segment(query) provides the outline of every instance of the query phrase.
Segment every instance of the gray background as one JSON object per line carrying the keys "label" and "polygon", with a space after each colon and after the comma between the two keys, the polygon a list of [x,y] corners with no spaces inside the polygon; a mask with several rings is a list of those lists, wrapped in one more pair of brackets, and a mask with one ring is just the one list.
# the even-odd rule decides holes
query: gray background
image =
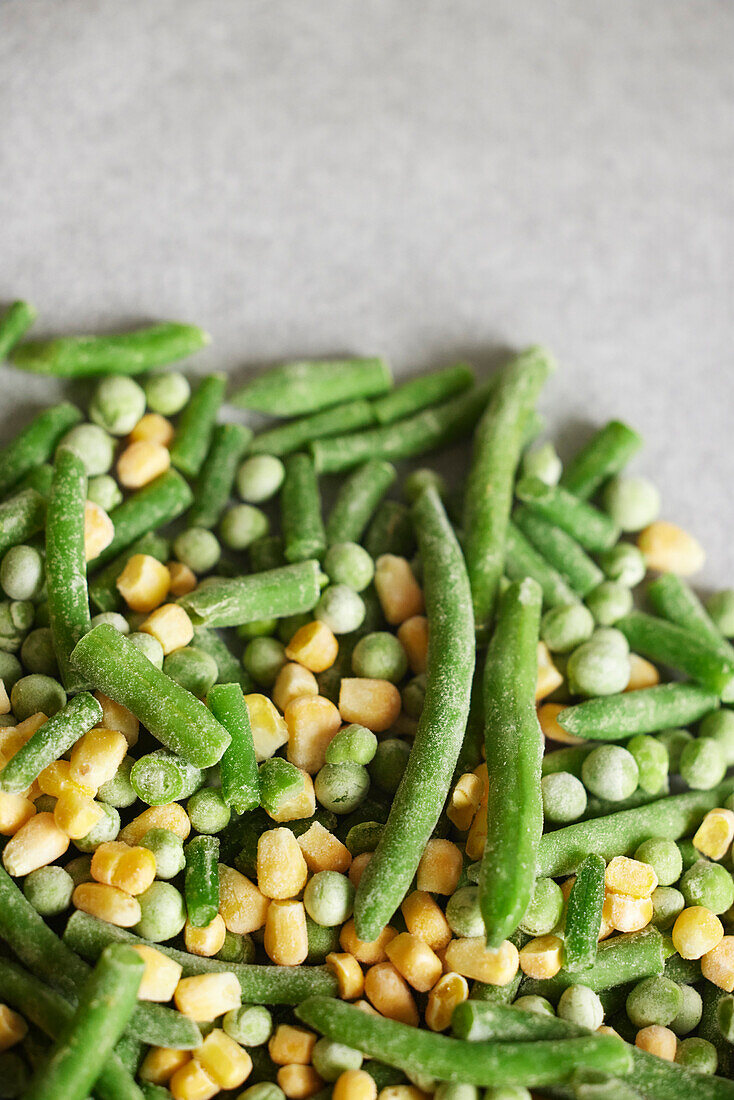
{"label": "gray background", "polygon": [[[619,414],[643,430],[649,444],[637,467],[653,474],[663,489],[666,516],[692,528],[710,549],[706,582],[734,582],[731,326],[734,170],[734,6],[724,0],[389,0],[12,0],[0,5],[0,300],[25,294],[42,309],[41,332],[109,328],[163,316],[197,321],[210,329],[216,342],[196,365],[226,367],[235,377],[280,356],[378,351],[403,374],[463,355],[485,368],[506,348],[547,341],[563,364],[543,403],[553,429],[563,433],[562,451],[594,422]],[[0,426],[19,423],[52,387],[0,367]]]}

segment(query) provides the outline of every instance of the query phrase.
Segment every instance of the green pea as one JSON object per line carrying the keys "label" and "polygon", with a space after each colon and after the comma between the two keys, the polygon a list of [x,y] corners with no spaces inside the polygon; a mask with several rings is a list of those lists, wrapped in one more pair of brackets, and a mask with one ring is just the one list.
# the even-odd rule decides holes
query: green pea
{"label": "green pea", "polygon": [[238,637],[249,640],[255,638],[274,635],[278,628],[279,620],[273,618],[269,619],[261,619],[248,623],[239,625],[236,629],[236,633]]}
{"label": "green pea", "polygon": [[302,626],[306,625],[312,621],[313,617],[309,611],[288,616],[279,619],[277,629],[278,637],[283,644],[287,646],[295,634]]}
{"label": "green pea", "polygon": [[614,645],[599,641],[596,635],[575,649],[568,659],[567,676],[569,687],[573,694],[592,696],[616,694],[624,690],[629,680],[630,670],[628,654]]}
{"label": "green pea", "polygon": [[584,785],[593,794],[608,801],[621,801],[629,797],[637,788],[639,774],[637,764],[631,753],[618,745],[602,745],[591,751],[582,764],[582,777]]}
{"label": "green pea", "polygon": [[42,711],[49,719],[65,706],[67,699],[66,693],[60,683],[48,676],[40,674],[32,674],[21,678],[13,685],[10,696],[12,710],[18,722],[22,722],[32,715]]}
{"label": "green pea", "polygon": [[73,859],[67,863],[64,869],[71,878],[74,887],[83,883],[93,881],[93,877],[91,873],[91,855],[85,854]]}
{"label": "green pea", "polygon": [[144,414],[146,406],[146,396],[141,386],[133,379],[127,376],[112,375],[102,379],[97,385],[89,407],[89,419],[114,436],[121,436],[129,434]]}
{"label": "green pea", "polygon": [[238,1096],[237,1100],[286,1100],[285,1094],[276,1084],[269,1082],[262,1082],[249,1087]]}
{"label": "green pea", "polygon": [[69,908],[75,884],[69,872],[60,866],[49,865],[30,872],[23,881],[23,891],[28,901],[41,916],[50,917],[61,914]]}
{"label": "green pea", "polygon": [[408,716],[416,719],[419,718],[422,712],[425,698],[426,686],[426,679],[425,674],[419,674],[411,679],[402,690],[401,697],[403,709]]}
{"label": "green pea", "polygon": [[629,588],[633,588],[643,580],[646,573],[646,563],[644,557],[639,549],[631,543],[620,542],[614,547],[601,553],[598,557],[599,563],[608,579],[615,581]]}
{"label": "green pea", "polygon": [[375,735],[365,727],[357,724],[351,724],[338,731],[327,747],[325,757],[326,763],[342,763],[346,762],[366,766],[371,762],[375,755],[378,743]]}
{"label": "green pea", "polygon": [[398,788],[407,764],[410,753],[410,746],[404,741],[394,738],[389,738],[379,742],[374,756],[368,768],[370,778],[377,787],[389,794],[394,793]]}
{"label": "green pea", "polygon": [[81,460],[89,477],[107,473],[112,465],[114,455],[115,441],[102,427],[94,424],[80,424],[71,429],[61,440],[60,446],[70,448]]}
{"label": "green pea", "polygon": [[25,638],[21,647],[20,654],[24,666],[29,673],[40,674],[55,679],[58,674],[58,667],[50,627],[40,627],[30,631]]}
{"label": "green pea", "polygon": [[204,787],[189,798],[186,808],[192,827],[197,832],[203,834],[215,834],[226,828],[231,816],[231,808],[225,801],[219,789],[210,787]]}
{"label": "green pea", "polygon": [[0,680],[2,680],[8,693],[10,693],[15,684],[20,680],[23,675],[23,669],[20,662],[13,654],[3,651],[0,647]]}
{"label": "green pea", "polygon": [[236,485],[239,496],[246,503],[257,504],[271,499],[280,489],[285,476],[285,468],[283,462],[276,456],[265,454],[256,454],[246,459],[240,466],[236,476]]}
{"label": "green pea", "polygon": [[730,588],[718,591],[710,596],[705,602],[706,609],[717,627],[726,638],[734,638],[734,589]]}
{"label": "green pea", "polygon": [[120,633],[126,635],[130,633],[130,628],[129,624],[123,615],[117,612],[103,612],[98,614],[91,619],[91,628],[104,623],[110,625]]}
{"label": "green pea", "polygon": [[355,888],[347,877],[334,871],[325,870],[314,874],[307,884],[304,893],[304,905],[307,913],[318,925],[329,927],[344,924],[352,914]]}
{"label": "green pea", "polygon": [[640,735],[633,736],[626,744],[626,748],[632,755],[637,763],[639,774],[639,785],[641,789],[650,794],[655,794],[663,789],[667,780],[669,763],[667,750],[664,744],[650,735]]}
{"label": "green pea", "polygon": [[0,566],[0,585],[7,596],[12,600],[24,601],[37,599],[43,589],[45,573],[43,558],[37,549],[31,546],[21,544],[10,548],[3,557]]}
{"label": "green pea", "polygon": [[269,529],[269,522],[267,516],[259,509],[249,504],[241,504],[230,507],[224,514],[219,524],[219,532],[224,545],[233,550],[243,550],[250,546],[253,542],[265,535]]}
{"label": "green pea", "polygon": [[361,677],[387,680],[397,684],[404,678],[408,667],[408,660],[403,646],[395,635],[384,631],[367,634],[358,641],[352,653],[352,668],[356,676]]}
{"label": "green pea", "polygon": [[108,513],[123,501],[123,494],[114,478],[107,474],[101,474],[89,479],[87,491],[87,499],[96,504]]}
{"label": "green pea", "polygon": [[340,950],[339,943],[340,927],[336,925],[332,926],[324,926],[317,923],[306,913],[307,947],[307,962],[311,965],[323,965],[328,954]]}
{"label": "green pea", "polygon": [[190,395],[190,386],[188,380],[179,372],[173,371],[151,375],[144,382],[144,388],[148,406],[153,411],[167,417],[177,414],[188,402]]}
{"label": "green pea", "polygon": [[564,905],[564,900],[561,888],[553,879],[542,877],[537,879],[531,900],[520,925],[521,930],[530,936],[538,936],[548,934],[556,927],[560,920]]}
{"label": "green pea", "polygon": [[478,887],[474,885],[459,887],[449,899],[446,906],[446,918],[453,933],[459,937],[478,937],[484,935],[484,923],[479,904],[479,894]]}
{"label": "green pea", "polygon": [[603,506],[618,527],[624,532],[638,532],[658,518],[661,505],[660,493],[655,485],[645,478],[638,476],[626,476],[618,475],[609,479],[604,488],[602,495]]}
{"label": "green pea", "polygon": [[734,881],[728,870],[719,864],[700,859],[686,871],[680,880],[679,886],[687,906],[704,906],[716,914],[724,914],[734,903]]}
{"label": "green pea", "polygon": [[556,823],[566,823],[578,820],[585,812],[587,804],[587,795],[584,786],[577,777],[568,772],[558,772],[542,777],[541,784],[544,817],[549,821]]}
{"label": "green pea", "polygon": [[273,1030],[273,1022],[271,1014],[265,1006],[248,1004],[227,1012],[223,1017],[222,1026],[224,1032],[241,1045],[247,1047],[254,1047],[261,1046],[269,1040]]}
{"label": "green pea", "polygon": [[659,886],[654,890],[652,895],[653,911],[652,924],[662,930],[670,929],[685,906],[685,900],[681,892],[673,887],[665,886]]}
{"label": "green pea", "polygon": [[350,763],[325,764],[318,773],[314,782],[316,798],[326,809],[340,815],[350,813],[366,798],[370,784],[370,777],[366,768]]}
{"label": "green pea", "polygon": [[635,1028],[641,1028],[653,1025],[668,1026],[681,1010],[683,1006],[683,999],[680,987],[674,982],[663,976],[656,976],[644,980],[635,985],[627,997],[625,1006],[628,1018]]}
{"label": "green pea", "polygon": [[536,477],[548,485],[558,485],[562,472],[562,463],[552,443],[546,442],[527,449],[523,454],[522,463],[522,477]]}
{"label": "green pea", "polygon": [[669,1025],[678,1037],[684,1036],[696,1028],[702,1019],[703,1004],[701,995],[695,987],[690,985],[681,985],[682,1005],[679,1011]]}
{"label": "green pea", "polygon": [[225,939],[222,947],[215,957],[222,961],[234,963],[253,963],[255,958],[255,945],[250,935],[232,933],[228,929],[225,933]]}
{"label": "green pea", "polygon": [[625,615],[631,611],[633,604],[632,594],[629,588],[616,581],[604,580],[586,596],[586,603],[596,622],[603,626],[611,626]]}
{"label": "green pea", "polygon": [[660,732],[655,735],[657,740],[664,745],[668,753],[669,769],[670,773],[678,773],[680,769],[680,761],[683,750],[688,743],[694,739],[688,730],[680,728],[671,728]]}
{"label": "green pea", "polygon": [[344,584],[328,585],[323,592],[314,611],[314,617],[323,622],[337,635],[350,633],[361,626],[365,617],[365,604],[359,594]]}
{"label": "green pea", "polygon": [[708,790],[718,785],[723,779],[726,772],[726,762],[722,751],[717,741],[710,738],[704,738],[692,741],[685,746],[681,754],[679,767],[681,776],[688,786],[696,790]]}
{"label": "green pea", "polygon": [[173,546],[176,558],[198,575],[203,575],[211,571],[218,562],[221,556],[221,547],[215,535],[208,528],[192,527],[181,533],[175,540]]}
{"label": "green pea", "polygon": [[164,942],[178,935],[183,929],[186,919],[186,909],[181,892],[168,882],[154,881],[138,898],[141,908],[141,919],[134,929],[137,935],[154,942]]}
{"label": "green pea", "polygon": [[312,1054],[312,1065],[321,1078],[328,1082],[335,1082],[344,1071],[361,1069],[363,1057],[361,1052],[345,1045],[328,1039],[322,1038],[316,1042]]}
{"label": "green pea", "polygon": [[635,851],[634,858],[649,865],[654,869],[660,886],[669,886],[678,881],[682,872],[682,858],[678,846],[672,841],[666,838],[654,837],[643,842]]}
{"label": "green pea", "polygon": [[193,646],[187,646],[179,649],[166,656],[163,663],[163,671],[175,681],[198,698],[204,698],[210,689],[217,680],[219,672],[216,662],[209,654]]}
{"label": "green pea", "polygon": [[257,684],[266,687],[272,687],[280,671],[287,662],[284,645],[275,638],[264,636],[253,638],[246,647],[242,657],[243,666]]}
{"label": "green pea", "polygon": [[135,631],[129,634],[128,639],[136,648],[140,649],[154,666],[159,669],[163,669],[164,659],[164,651],[159,641],[151,635],[146,633]]}
{"label": "green pea", "polygon": [[172,879],[184,869],[186,860],[183,845],[181,838],[170,830],[162,828],[156,828],[148,831],[139,842],[141,846],[148,849],[153,853],[156,863],[156,877],[165,880]]}
{"label": "green pea", "polygon": [[515,999],[513,1003],[516,1008],[526,1011],[533,1012],[538,1015],[554,1017],[556,1015],[554,1007],[548,999],[537,995],[525,995]]}
{"label": "green pea", "polygon": [[566,653],[572,651],[591,638],[594,628],[594,618],[590,610],[581,603],[576,603],[549,609],[542,617],[541,626],[541,637],[551,651],[555,653]]}
{"label": "green pea", "polygon": [[683,1039],[677,1046],[675,1057],[675,1062],[695,1072],[708,1075],[715,1074],[718,1063],[718,1056],[716,1048],[711,1042],[701,1037],[694,1036]]}
{"label": "green pea", "polygon": [[24,639],[34,620],[34,613],[33,604],[29,601],[2,601],[0,605],[0,649],[9,652],[17,652],[20,648]]}
{"label": "green pea", "polygon": [[579,984],[570,986],[562,993],[557,1006],[557,1013],[560,1018],[595,1031],[604,1021],[604,1010],[601,1002],[597,994],[587,986]]}

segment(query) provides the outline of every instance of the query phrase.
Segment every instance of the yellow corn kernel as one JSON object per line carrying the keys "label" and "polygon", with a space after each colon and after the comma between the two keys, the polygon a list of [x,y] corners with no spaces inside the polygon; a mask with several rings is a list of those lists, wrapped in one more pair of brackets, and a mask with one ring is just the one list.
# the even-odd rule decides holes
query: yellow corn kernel
{"label": "yellow corn kernel", "polygon": [[53,813],[45,812],[30,817],[9,840],[2,853],[2,860],[6,870],[12,876],[22,876],[55,861],[66,852],[69,844],[69,836],[56,825]]}
{"label": "yellow corn kernel", "polygon": [[116,581],[116,587],[130,609],[137,612],[149,613],[162,604],[169,592],[171,579],[167,567],[151,555],[139,553],[131,556]]}
{"label": "yellow corn kernel", "polygon": [[219,869],[220,898],[219,911],[227,930],[235,934],[248,934],[262,928],[265,923],[269,901],[258,888],[245,876],[233,868],[220,864]]}
{"label": "yellow corn kernel", "polygon": [[730,993],[734,990],[734,935],[724,935],[717,945],[701,957],[701,971],[704,977],[718,987]]}
{"label": "yellow corn kernel", "polygon": [[508,984],[517,972],[519,964],[519,954],[515,945],[506,939],[498,949],[488,949],[483,937],[453,939],[447,947],[445,957],[447,966],[466,977],[494,985],[503,986]]}
{"label": "yellow corn kernel", "polygon": [[305,860],[308,870],[312,873],[328,870],[334,871],[344,874],[348,872],[352,862],[351,854],[345,845],[319,822],[314,821],[307,831],[300,835],[297,839]]}
{"label": "yellow corn kernel", "polygon": [[396,1085],[386,1087],[381,1090],[378,1095],[378,1100],[431,1100],[431,1095],[414,1085]]}
{"label": "yellow corn kernel", "polygon": [[241,988],[237,978],[232,972],[222,972],[197,975],[180,979],[174,994],[174,1001],[179,1011],[198,1022],[208,1022],[241,1005]]}
{"label": "yellow corn kernel", "polygon": [[[615,931],[614,927],[609,919],[609,906],[606,905],[606,895],[605,897],[605,904],[603,905],[598,938],[599,942],[607,938]],[[567,902],[569,898],[565,897],[565,901]]]}
{"label": "yellow corn kernel", "polygon": [[143,893],[155,881],[156,865],[154,853],[146,848],[137,846],[131,847],[123,841],[109,841],[99,845],[92,856],[91,873],[96,881],[114,886],[133,896]]}
{"label": "yellow corn kernel", "polygon": [[425,942],[409,932],[399,934],[386,945],[386,952],[389,960],[410,986],[420,992],[428,992],[437,982],[443,971],[441,960]]}
{"label": "yellow corn kernel", "polygon": [[538,720],[545,738],[560,743],[572,745],[584,744],[584,739],[566,732],[558,723],[557,718],[561,711],[566,708],[566,704],[544,703],[538,709]]}
{"label": "yellow corn kernel", "polygon": [[677,1048],[677,1038],[675,1034],[670,1028],[659,1025],[650,1025],[639,1030],[635,1038],[635,1046],[639,1049],[668,1061],[674,1061]]}
{"label": "yellow corn kernel", "polygon": [[283,798],[276,812],[268,811],[268,815],[277,823],[283,823],[312,817],[315,812],[316,803],[314,785],[311,775],[307,772],[300,769],[303,780],[303,789],[287,798]]}
{"label": "yellow corn kernel", "polygon": [[125,736],[129,748],[134,747],[137,742],[139,733],[139,722],[135,715],[125,707],[111,699],[102,693],[98,691],[93,694],[102,707],[103,715],[100,726],[106,729],[117,730]]}
{"label": "yellow corn kernel", "polygon": [[96,882],[86,882],[77,886],[72,896],[72,903],[78,909],[99,919],[123,928],[132,927],[141,920],[141,909],[138,900],[116,887]]}
{"label": "yellow corn kernel", "polygon": [[344,722],[364,725],[373,732],[382,732],[390,728],[399,716],[401,709],[401,696],[396,686],[387,680],[364,678],[343,678],[340,683],[339,702],[339,711]]}
{"label": "yellow corn kernel", "polygon": [[23,1039],[27,1033],[28,1029],[25,1019],[19,1014],[5,1004],[0,1004],[0,1052],[6,1051]]}
{"label": "yellow corn kernel", "polygon": [[364,872],[372,857],[373,852],[365,852],[354,858],[350,866],[348,876],[354,887],[357,888]]}
{"label": "yellow corn kernel", "polygon": [[338,654],[339,645],[336,637],[327,625],[320,621],[316,620],[300,627],[292,637],[285,650],[286,655],[290,660],[298,663],[313,673],[320,673],[331,667],[334,663]]}
{"label": "yellow corn kernel", "polygon": [[683,958],[696,959],[713,950],[722,940],[724,933],[722,924],[718,917],[707,908],[702,906],[692,906],[683,910],[676,920],[672,930],[673,945]]}
{"label": "yellow corn kernel", "polygon": [[281,1066],[277,1074],[278,1085],[289,1100],[307,1100],[321,1089],[323,1081],[312,1066],[292,1065]]}
{"label": "yellow corn kernel", "polygon": [[300,1027],[287,1024],[281,1024],[275,1030],[268,1043],[268,1052],[272,1061],[277,1065],[285,1065],[292,1064],[307,1065],[311,1063],[313,1049],[317,1038],[316,1034]]}
{"label": "yellow corn kernel", "polygon": [[385,961],[371,966],[365,974],[365,995],[381,1015],[411,1026],[418,1026],[419,1018],[418,1011],[410,988],[402,976],[391,962]]}
{"label": "yellow corn kernel", "polygon": [[88,798],[93,797],[96,792],[94,786],[76,783],[71,777],[71,766],[69,761],[61,759],[53,762],[41,771],[38,777],[38,785],[41,793],[58,798],[66,791],[71,790]]}
{"label": "yellow corn kernel", "polygon": [[277,677],[272,692],[272,700],[283,714],[290,703],[302,696],[317,696],[319,692],[318,683],[313,673],[299,664],[292,662],[283,665]]}
{"label": "yellow corn kernel", "polygon": [[549,650],[545,642],[539,641],[537,647],[538,670],[536,680],[535,699],[538,703],[559,688],[563,682],[563,676],[554,664]]}
{"label": "yellow corn kernel", "polygon": [[182,840],[187,840],[191,827],[190,821],[182,805],[175,802],[164,806],[149,807],[125,826],[118,835],[118,839],[131,846],[137,846],[150,829],[166,829],[172,831]]}
{"label": "yellow corn kernel", "polygon": [[159,607],[149,615],[139,628],[141,632],[148,633],[159,641],[165,656],[170,653],[189,644],[193,638],[193,626],[185,610],[177,604],[168,603]]}
{"label": "yellow corn kernel", "polygon": [[627,685],[624,689],[625,692],[633,691],[655,686],[660,683],[660,675],[654,664],[634,653],[629,653],[630,676]]}
{"label": "yellow corn kernel", "polygon": [[469,989],[466,978],[454,971],[443,975],[436,983],[429,994],[425,1012],[425,1021],[428,1028],[433,1031],[445,1031],[450,1025],[454,1009],[459,1004],[468,999]]}
{"label": "yellow corn kernel", "polygon": [[285,721],[271,701],[267,696],[260,694],[250,694],[245,696],[245,701],[247,705],[256,758],[258,763],[273,756],[278,749],[288,742],[288,729]]}
{"label": "yellow corn kernel", "polygon": [[482,795],[482,784],[480,778],[469,771],[461,776],[452,790],[447,811],[448,818],[459,831],[467,831],[470,827],[473,819],[478,809]]}
{"label": "yellow corn kernel", "polygon": [[380,1014],[366,999],[361,999],[356,1001],[354,1007],[365,1013],[367,1015],[369,1015],[380,1018]]}
{"label": "yellow corn kernel", "polygon": [[402,904],[401,911],[408,931],[422,940],[435,952],[441,950],[447,946],[451,939],[451,930],[443,912],[431,895],[423,891],[417,890],[407,895]]}
{"label": "yellow corn kernel", "polygon": [[143,960],[145,967],[138,993],[138,999],[163,1003],[171,1001],[182,973],[182,966],[155,948],[146,944],[134,944],[133,949],[137,951]]}
{"label": "yellow corn kernel", "polygon": [[293,966],[303,963],[308,955],[308,941],[305,909],[302,902],[291,899],[273,900],[268,909],[265,926],[264,947],[268,956],[276,965]]}
{"label": "yellow corn kernel", "polygon": [[54,809],[54,817],[57,824],[71,839],[78,839],[87,835],[104,814],[102,806],[86,795],[74,790],[69,786],[57,799]]}
{"label": "yellow corn kernel", "polygon": [[127,752],[128,744],[124,734],[119,731],[100,728],[93,728],[87,732],[76,742],[71,751],[70,759],[69,776],[72,782],[91,788],[96,792],[100,787],[114,777]]}
{"label": "yellow corn kernel", "polygon": [[189,566],[181,562],[175,561],[169,561],[166,565],[169,575],[169,594],[175,598],[179,598],[190,593],[196,587],[198,582],[196,576]]}
{"label": "yellow corn kernel", "polygon": [[390,625],[401,624],[412,617],[424,613],[424,601],[422,589],[416,580],[409,562],[405,558],[385,553],[376,560],[374,584],[385,618]]}
{"label": "yellow corn kernel", "polygon": [[143,415],[129,434],[129,442],[138,442],[142,441],[158,444],[165,447],[169,446],[174,436],[174,428],[170,421],[158,413],[151,412]]}
{"label": "yellow corn kernel", "polygon": [[637,538],[637,545],[645,558],[648,568],[662,572],[670,572],[683,576],[689,576],[699,571],[705,563],[705,553],[699,542],[686,531],[667,521],[658,520],[654,522],[640,532]]}
{"label": "yellow corn kernel", "polygon": [[550,934],[531,939],[519,952],[519,964],[524,974],[531,978],[540,979],[550,978],[556,975],[562,967],[563,941],[557,936]]}
{"label": "yellow corn kernel", "polygon": [[174,1100],[211,1100],[220,1090],[219,1086],[208,1074],[196,1059],[191,1058],[180,1068],[173,1075],[169,1083],[169,1087]]}
{"label": "yellow corn kernel", "polygon": [[603,1024],[596,1029],[597,1034],[605,1035],[616,1038],[622,1038],[619,1034],[613,1027]]}
{"label": "yellow corn kernel", "polygon": [[361,1070],[346,1070],[340,1074],[333,1087],[332,1100],[376,1100],[377,1094],[377,1088],[374,1080],[368,1072]]}
{"label": "yellow corn kernel", "polygon": [[423,615],[415,615],[402,622],[397,632],[397,636],[406,653],[411,671],[416,675],[426,672],[428,650],[429,628],[428,619]]}
{"label": "yellow corn kernel", "polygon": [[196,1050],[194,1056],[213,1080],[223,1089],[233,1089],[239,1087],[248,1077],[252,1069],[252,1062],[248,1053],[221,1029],[217,1028],[211,1031]]}
{"label": "yellow corn kernel", "polygon": [[90,562],[97,558],[110,544],[114,537],[114,525],[110,517],[102,507],[94,502],[87,500],[85,504],[84,523],[84,533],[85,561]]}
{"label": "yellow corn kernel", "polygon": [[42,712],[36,712],[15,727],[13,731],[9,730],[6,732],[15,734],[13,735],[20,739],[20,744],[25,744],[30,738],[48,719],[46,715]]}
{"label": "yellow corn kernel", "polygon": [[356,958],[348,953],[340,953],[332,952],[326,956],[326,963],[334,973],[337,979],[340,999],[354,1000],[362,996],[364,985],[364,978],[362,970]]}
{"label": "yellow corn kernel", "polygon": [[647,897],[638,898],[627,894],[607,892],[602,911],[602,924],[609,924],[615,931],[626,932],[639,931],[651,922],[653,914],[653,906],[651,898]]}
{"label": "yellow corn kernel", "polygon": [[472,860],[478,860],[482,858],[487,838],[487,805],[485,800],[483,799],[472,821],[466,841],[465,848],[467,857]]}
{"label": "yellow corn kernel", "polygon": [[629,895],[636,898],[650,897],[658,884],[657,876],[654,870],[649,864],[624,856],[614,856],[606,868],[605,877],[605,885],[610,892]]}
{"label": "yellow corn kernel", "polygon": [[36,809],[33,803],[25,795],[5,792],[0,792],[0,835],[13,836],[36,814]]}
{"label": "yellow corn kernel", "polygon": [[693,846],[711,860],[720,860],[725,856],[734,839],[734,813],[730,810],[722,808],[714,808],[707,813],[693,838]]}
{"label": "yellow corn kernel", "polygon": [[3,679],[0,677],[0,714],[4,715],[10,713],[11,706],[10,701]]}
{"label": "yellow corn kernel", "polygon": [[327,747],[341,726],[341,717],[338,709],[331,701],[319,695],[313,696],[306,695],[297,698],[288,704],[284,716],[288,731],[287,759],[298,767],[314,775],[324,766]]}
{"label": "yellow corn kernel", "polygon": [[222,916],[218,913],[209,924],[203,927],[195,927],[187,920],[184,929],[184,939],[186,950],[191,954],[206,957],[212,957],[221,949],[225,941],[227,929]]}
{"label": "yellow corn kernel", "polygon": [[149,1048],[138,1072],[138,1076],[142,1081],[161,1086],[167,1085],[174,1073],[191,1059],[191,1051],[154,1046]]}
{"label": "yellow corn kernel", "polygon": [[297,896],[305,885],[308,873],[306,863],[300,847],[293,833],[284,827],[263,832],[258,840],[257,853],[257,876],[259,889],[267,897],[277,899],[287,899]]}
{"label": "yellow corn kernel", "polygon": [[427,843],[417,869],[416,883],[418,890],[442,894],[451,894],[455,891],[461,874],[463,862],[460,850],[453,842],[443,839],[431,839]]}
{"label": "yellow corn kernel", "polygon": [[168,449],[162,444],[145,440],[138,440],[129,444],[122,453],[117,462],[117,474],[120,484],[126,489],[138,489],[148,484],[170,468],[170,455]]}
{"label": "yellow corn kernel", "polygon": [[360,941],[356,934],[354,920],[350,918],[342,927],[340,934],[340,945],[344,951],[354,956],[358,962],[368,966],[387,960],[386,946],[397,934],[396,930],[390,926],[386,926],[374,941],[370,942]]}

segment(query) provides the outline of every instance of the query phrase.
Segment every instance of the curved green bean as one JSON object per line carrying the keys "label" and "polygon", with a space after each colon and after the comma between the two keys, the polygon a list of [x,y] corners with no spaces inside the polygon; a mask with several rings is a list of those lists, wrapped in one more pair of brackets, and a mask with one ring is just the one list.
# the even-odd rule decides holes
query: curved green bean
{"label": "curved green bean", "polygon": [[195,625],[214,627],[236,626],[266,618],[288,616],[311,610],[319,600],[321,574],[318,561],[308,560],[243,577],[206,579],[191,593],[180,600]]}
{"label": "curved green bean", "polygon": [[560,484],[571,493],[580,498],[585,499],[592,497],[605,480],[619,473],[631,458],[642,446],[642,439],[632,428],[620,421],[613,420],[597,431],[588,442],[565,467]]}
{"label": "curved green bean", "polygon": [[341,360],[306,360],[279,365],[249,380],[232,395],[231,402],[235,407],[250,409],[280,417],[297,416],[315,412],[343,402],[378,396],[389,390],[392,384],[391,372],[386,362],[379,358],[353,358]]}
{"label": "curved green bean", "polygon": [[598,552],[608,549],[619,540],[620,530],[607,515],[584,500],[578,498],[561,486],[552,486],[534,477],[521,478],[516,488],[516,495],[526,506],[569,534],[587,551]]}
{"label": "curved green bean", "polygon": [[81,418],[81,412],[72,404],[65,402],[42,411],[7,445],[0,452],[0,495],[4,495],[22,478],[47,461],[53,454],[59,441]]}
{"label": "curved green bean", "polygon": [[170,448],[171,463],[188,477],[197,477],[209,451],[217,416],[226,391],[227,376],[223,373],[215,373],[202,378],[179,417],[173,442]]}
{"label": "curved green bean", "polygon": [[16,346],[9,356],[10,362],[18,368],[35,373],[60,377],[86,377],[111,374],[136,375],[185,357],[205,346],[211,338],[204,331],[195,326],[172,322],[164,322],[129,333],[104,336],[77,336],[25,342]]}
{"label": "curved green bean", "polygon": [[384,426],[407,417],[426,408],[440,403],[469,389],[474,383],[474,372],[468,364],[458,363],[408,380],[385,395],[373,401],[372,406],[377,421]]}
{"label": "curved green bean", "polygon": [[248,448],[253,432],[240,424],[226,423],[214,428],[208,453],[201,467],[195,487],[194,502],[187,515],[187,525],[211,529],[218,523],[230,497],[238,465]]}
{"label": "curved green bean", "polygon": [[649,733],[673,727],[685,727],[703,717],[719,706],[719,696],[697,685],[678,683],[669,683],[639,690],[591,699],[565,708],[558,715],[559,724],[569,733],[592,740],[619,740],[640,733]]}
{"label": "curved green bean", "polygon": [[647,595],[655,611],[663,618],[686,630],[706,644],[713,647],[724,657],[729,660],[734,660],[734,647],[724,638],[701,601],[687,582],[676,574],[668,573],[660,576],[647,587]]}
{"label": "curved green bean", "polygon": [[186,511],[193,501],[193,494],[184,479],[174,470],[168,470],[146,486],[131,495],[109,513],[115,529],[114,538],[108,547],[94,559],[93,569],[98,569],[112,561],[140,537],[176,519]]}
{"label": "curved green bean", "polygon": [[329,545],[342,542],[359,542],[377,506],[396,479],[397,471],[391,463],[380,460],[372,460],[357,468],[342,484],[326,523],[326,538]]}
{"label": "curved green bean", "polygon": [[358,399],[286,423],[257,434],[252,441],[251,452],[282,456],[299,450],[314,440],[366,427],[374,424],[376,419],[372,404],[368,400]]}

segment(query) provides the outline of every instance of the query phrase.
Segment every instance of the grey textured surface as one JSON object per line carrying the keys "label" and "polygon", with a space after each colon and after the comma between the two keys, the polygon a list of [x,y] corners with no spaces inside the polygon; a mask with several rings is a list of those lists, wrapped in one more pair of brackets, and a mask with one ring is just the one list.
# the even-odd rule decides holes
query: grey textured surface
{"label": "grey textured surface", "polygon": [[[505,348],[542,340],[552,346],[563,366],[543,402],[552,428],[566,440],[581,438],[589,423],[621,414],[641,429],[649,444],[637,467],[652,473],[663,488],[666,515],[694,529],[709,548],[708,582],[734,581],[732,306],[734,299],[734,70],[731,65],[734,7],[724,0],[564,0],[451,0],[268,0],[9,0],[0,6],[0,107],[3,120],[0,201],[0,298],[28,295],[43,311],[39,331],[99,329],[165,316],[201,322],[213,332],[215,344],[200,361],[242,375],[260,363],[290,355],[382,351],[402,374],[462,355],[485,367]],[[52,385],[0,369],[0,426],[15,423],[52,392]]]}

